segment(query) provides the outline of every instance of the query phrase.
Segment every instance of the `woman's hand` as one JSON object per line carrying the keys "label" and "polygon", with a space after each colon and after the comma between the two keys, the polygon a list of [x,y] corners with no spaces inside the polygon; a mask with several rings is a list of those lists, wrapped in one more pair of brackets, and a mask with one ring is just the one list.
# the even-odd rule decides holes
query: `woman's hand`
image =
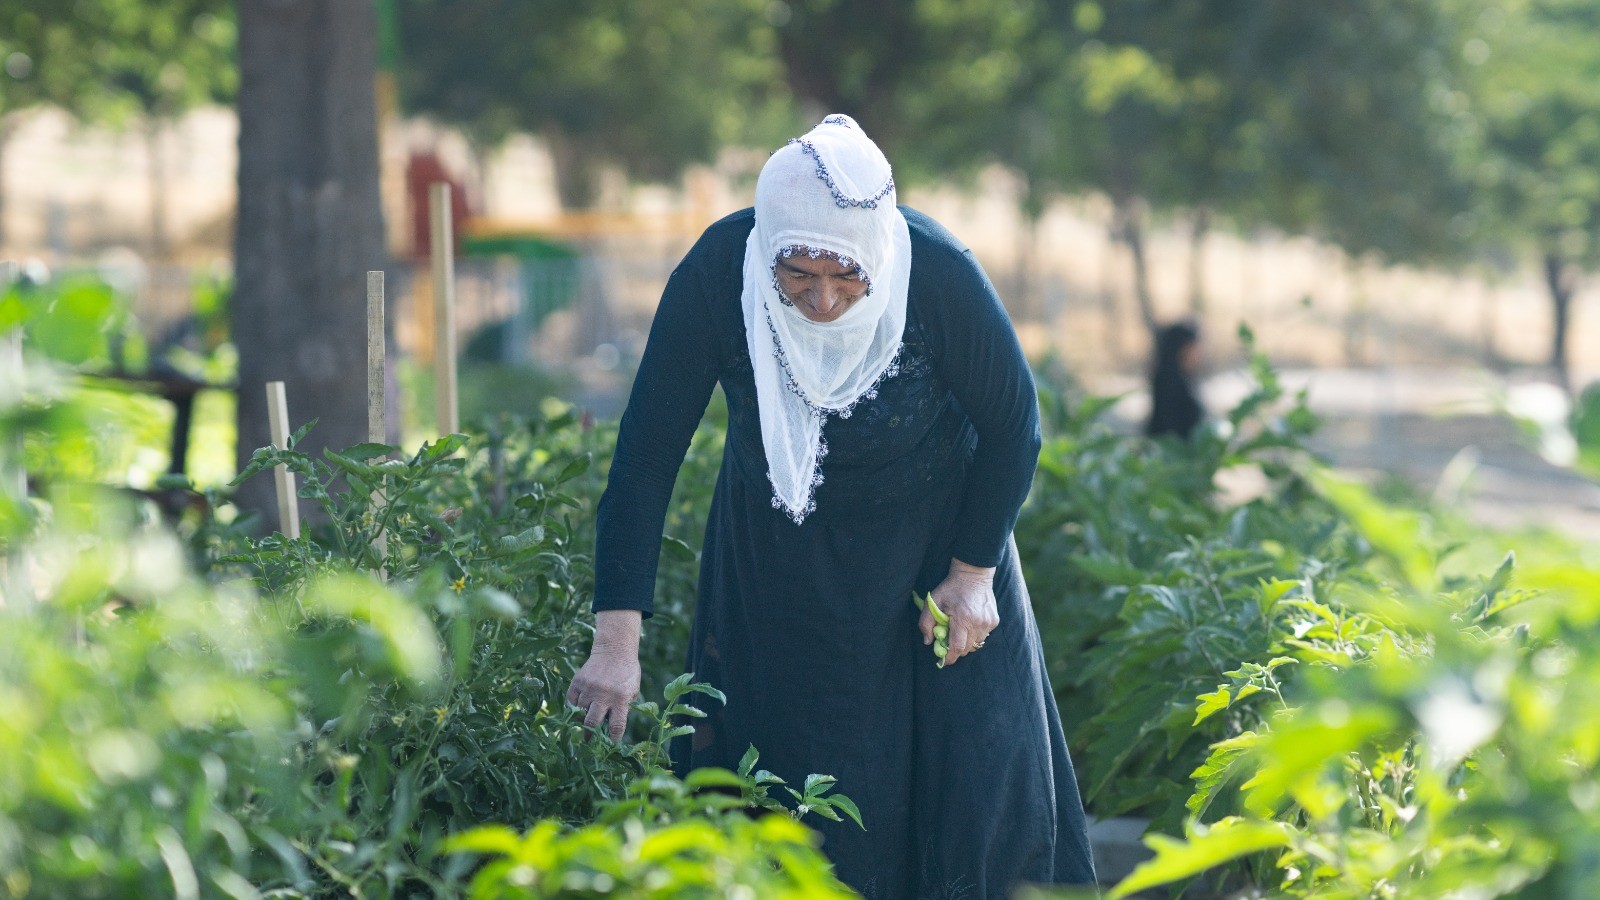
{"label": "woman's hand", "polygon": [[[948,653],[945,659],[946,666],[977,649],[999,622],[996,600],[993,590],[994,568],[975,567],[953,559],[945,579],[932,593],[935,603],[948,617]],[[925,609],[919,622],[925,645],[932,645],[934,621],[931,611]]]}
{"label": "woman's hand", "polygon": [[604,721],[612,740],[620,741],[624,735],[631,703],[639,694],[641,674],[638,652],[642,615],[636,610],[609,610],[598,612],[595,636],[590,656],[575,675],[566,697],[568,702],[586,711],[584,725],[598,729]]}

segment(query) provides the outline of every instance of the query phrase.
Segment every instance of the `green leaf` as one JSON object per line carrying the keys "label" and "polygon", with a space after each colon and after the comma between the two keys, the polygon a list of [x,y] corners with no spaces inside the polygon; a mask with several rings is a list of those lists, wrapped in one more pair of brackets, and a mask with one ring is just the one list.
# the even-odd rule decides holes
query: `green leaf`
{"label": "green leaf", "polygon": [[417,455],[418,462],[424,465],[428,465],[440,462],[467,445],[469,438],[463,434],[451,434],[429,443],[425,443]]}
{"label": "green leaf", "polygon": [[1107,900],[1119,900],[1145,890],[1188,878],[1235,859],[1265,850],[1292,846],[1293,832],[1289,825],[1228,817],[1209,827],[1192,824],[1187,827],[1188,837],[1183,841],[1163,835],[1149,835],[1145,842],[1156,854],[1155,858],[1140,865],[1110,892]]}
{"label": "green leaf", "polygon": [[364,442],[346,448],[341,451],[341,455],[353,460],[363,461],[375,458],[386,457],[399,453],[399,448],[387,444]]}
{"label": "green leaf", "polygon": [[1151,580],[1148,572],[1121,559],[1105,555],[1071,557],[1071,564],[1102,584],[1117,586],[1135,586],[1144,584]]}
{"label": "green leaf", "polygon": [[697,554],[691,546],[685,542],[669,535],[663,535],[662,542],[662,549],[667,556],[686,562],[693,561],[697,558]]}
{"label": "green leaf", "polygon": [[521,840],[515,832],[503,825],[493,825],[480,827],[448,837],[443,843],[442,850],[447,853],[475,853],[493,855],[515,856],[521,844]]}
{"label": "green leaf", "polygon": [[1197,696],[1199,702],[1196,708],[1196,714],[1192,725],[1196,725],[1216,712],[1226,709],[1230,702],[1230,692],[1226,686],[1219,686],[1215,691]]}
{"label": "green leaf", "polygon": [[319,420],[314,418],[293,433],[288,440],[288,446],[284,449],[292,449],[298,445],[309,433]]}
{"label": "green leaf", "polygon": [[1280,600],[1291,591],[1300,586],[1299,582],[1280,579],[1262,580],[1257,593],[1257,602],[1263,614],[1270,614]]}
{"label": "green leaf", "polygon": [[838,813],[833,810],[830,805],[824,804],[810,805],[811,812],[833,821],[842,821]]}
{"label": "green leaf", "polygon": [[1239,777],[1245,771],[1250,751],[1259,741],[1259,735],[1251,730],[1234,737],[1214,744],[1208,757],[1189,777],[1195,782],[1194,791],[1186,802],[1186,807],[1195,818],[1202,818],[1225,786]]}
{"label": "green leaf", "polygon": [[155,482],[155,487],[160,490],[193,490],[193,484],[187,475],[180,473],[167,473],[158,477]]}
{"label": "green leaf", "polygon": [[827,800],[832,806],[844,811],[862,830],[866,830],[862,820],[860,810],[852,800],[843,795],[835,795]]}
{"label": "green leaf", "polygon": [[829,775],[813,774],[807,776],[803,784],[803,790],[806,795],[813,795],[814,789],[820,785],[824,788],[823,791],[815,793],[825,793],[830,786],[837,783],[837,778]]}
{"label": "green leaf", "polygon": [[738,771],[741,776],[748,777],[759,757],[757,749],[751,744],[741,759],[738,767]]}
{"label": "green leaf", "polygon": [[586,453],[570,461],[555,478],[554,485],[559,485],[579,476],[588,470],[592,461],[592,454]]}
{"label": "green leaf", "polygon": [[714,767],[707,767],[691,771],[684,779],[684,785],[692,791],[698,791],[716,787],[739,788],[743,787],[744,781],[738,774],[725,769]]}
{"label": "green leaf", "polygon": [[337,466],[350,474],[362,479],[368,479],[374,477],[378,471],[371,465],[350,458],[330,449],[325,449],[322,454]]}
{"label": "green leaf", "polygon": [[1509,552],[1485,586],[1484,592],[1491,601],[1509,586],[1515,567],[1515,552]]}

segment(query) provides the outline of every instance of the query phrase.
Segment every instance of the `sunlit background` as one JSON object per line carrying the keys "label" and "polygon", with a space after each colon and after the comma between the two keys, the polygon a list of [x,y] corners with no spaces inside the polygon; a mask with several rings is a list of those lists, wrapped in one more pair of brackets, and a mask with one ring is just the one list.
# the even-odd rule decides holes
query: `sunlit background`
{"label": "sunlit background", "polygon": [[[1600,521],[1600,495],[1558,473],[1583,459],[1585,427],[1571,439],[1572,401],[1600,371],[1600,318],[1585,314],[1586,272],[1600,252],[1600,63],[1592,3],[1417,0],[1336,4],[941,2],[872,5],[705,0],[679,4],[387,0],[379,5],[375,84],[390,311],[406,421],[425,431],[432,355],[425,190],[440,179],[456,188],[464,400],[469,414],[558,394],[606,416],[618,413],[663,278],[705,224],[750,202],[754,176],[768,151],[832,110],[854,115],[896,163],[902,201],[935,215],[976,251],[1004,296],[1031,356],[1053,355],[1073,377],[1098,390],[1135,388],[1149,352],[1149,325],[1191,316],[1202,321],[1210,370],[1222,375],[1240,359],[1233,329],[1248,321],[1264,348],[1334,421],[1325,439],[1352,464],[1434,478],[1462,446],[1486,447],[1485,516],[1516,518],[1509,506],[1554,499],[1551,512],[1591,531]],[[169,365],[205,383],[232,384],[233,333],[250,331],[227,316],[238,187],[237,28],[231,3],[81,1],[11,5],[0,22],[0,255],[19,262],[23,279],[57,295],[96,290],[122,314],[108,345],[62,348],[121,375]],[[236,467],[225,396],[202,390],[188,470],[203,483],[225,480]],[[166,468],[158,404],[140,404],[137,450],[118,453],[109,474],[143,485]],[[1529,458],[1503,420],[1506,412],[1538,430]],[[1207,388],[1219,404],[1229,396],[1225,377]]]}

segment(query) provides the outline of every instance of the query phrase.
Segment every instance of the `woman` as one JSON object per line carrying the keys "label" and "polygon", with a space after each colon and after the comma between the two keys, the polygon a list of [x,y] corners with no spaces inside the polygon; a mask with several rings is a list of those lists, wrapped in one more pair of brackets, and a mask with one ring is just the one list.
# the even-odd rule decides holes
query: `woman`
{"label": "woman", "polygon": [[1204,409],[1195,392],[1193,381],[1199,367],[1200,351],[1198,326],[1187,321],[1168,325],[1157,332],[1150,379],[1151,409],[1145,432],[1150,437],[1172,436],[1184,441],[1189,441],[1204,418]]}
{"label": "woman", "polygon": [[[679,771],[707,765],[733,768],[749,746],[758,747],[764,767],[793,782],[812,772],[830,773],[861,808],[866,825],[817,823],[840,879],[870,898],[1004,898],[1016,882],[1089,882],[1093,877],[1081,806],[1010,532],[1040,451],[1034,383],[998,297],[971,254],[929,217],[897,207],[889,163],[849,117],[832,116],[770,157],[758,180],[755,206],[711,225],[673,273],[665,289],[624,417],[598,521],[595,646],[567,696],[588,712],[585,722],[620,737],[637,686],[640,617],[649,615],[665,511],[678,469],[715,384],[721,383],[730,409],[726,448],[708,519],[687,669],[727,694],[673,751]],[[917,613],[911,594],[926,591],[950,617],[946,668],[935,667],[931,613]]]}

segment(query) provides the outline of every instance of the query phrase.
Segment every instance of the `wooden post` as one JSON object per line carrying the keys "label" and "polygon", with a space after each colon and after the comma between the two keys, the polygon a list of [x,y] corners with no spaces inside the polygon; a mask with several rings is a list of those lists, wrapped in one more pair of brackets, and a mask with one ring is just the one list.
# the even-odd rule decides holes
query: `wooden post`
{"label": "wooden post", "polygon": [[367,344],[368,350],[367,385],[368,407],[368,441],[375,443],[387,443],[385,382],[384,275],[382,271],[368,271],[367,276]]}
{"label": "wooden post", "polygon": [[435,396],[436,426],[441,435],[459,432],[456,344],[453,227],[451,213],[451,185],[440,181],[432,185],[430,192],[431,242],[435,354]]}
{"label": "wooden post", "polygon": [[[368,440],[373,443],[387,444],[385,381],[384,277],[383,271],[368,271],[367,277],[368,409]],[[381,531],[373,537],[373,545],[380,562],[386,557],[386,537]],[[374,494],[375,513],[381,515],[384,499],[381,494]]]}
{"label": "wooden post", "polygon": [[[297,539],[300,535],[298,509],[294,476],[284,464],[275,467],[275,479],[281,531],[289,539]],[[287,449],[289,433],[285,386],[283,381],[273,381],[266,385],[270,430],[273,446],[279,449]]]}

